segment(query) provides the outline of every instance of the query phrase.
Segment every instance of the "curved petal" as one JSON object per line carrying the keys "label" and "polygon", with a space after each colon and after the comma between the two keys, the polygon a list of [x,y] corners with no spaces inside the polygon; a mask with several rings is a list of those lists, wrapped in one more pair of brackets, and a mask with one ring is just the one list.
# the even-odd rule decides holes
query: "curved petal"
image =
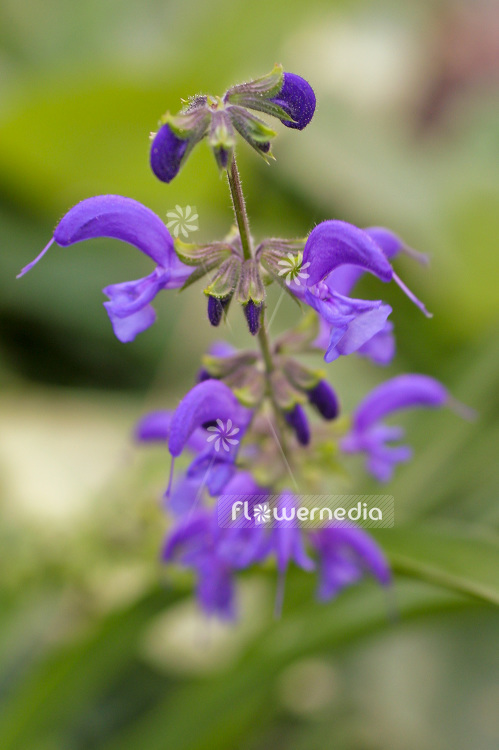
{"label": "curved petal", "polygon": [[170,433],[170,429],[173,412],[165,410],[158,410],[144,415],[135,426],[134,437],[138,442],[159,442],[166,443]]}
{"label": "curved petal", "polygon": [[388,283],[392,278],[393,272],[389,262],[377,244],[367,233],[351,224],[337,220],[329,220],[323,222],[314,228],[310,234],[305,245],[303,256],[303,263],[310,263],[307,269],[310,277],[306,280],[307,286],[311,286],[319,282],[336,268],[345,264],[357,266],[375,275],[383,281]]}
{"label": "curved petal", "polygon": [[433,378],[423,375],[411,374],[398,376],[383,383],[372,391],[361,403],[354,413],[353,424],[356,430],[364,431],[374,423],[385,416],[397,410],[424,406],[436,408],[445,404],[448,399],[448,393],[442,384]]}
{"label": "curved petal", "polygon": [[395,338],[393,334],[393,325],[390,321],[386,321],[384,327],[357,350],[357,354],[368,358],[376,364],[383,366],[390,364],[395,354]]}
{"label": "curved petal", "polygon": [[137,335],[153,325],[156,319],[156,314],[151,305],[147,305],[138,311],[126,317],[119,316],[114,313],[112,302],[103,302],[111,322],[115,336],[123,343],[128,343],[134,340]]}
{"label": "curved petal", "polygon": [[156,270],[153,273],[146,277],[131,281],[110,285],[103,289],[103,293],[109,297],[109,302],[104,303],[109,314],[123,318],[138,312],[153,300],[160,288],[160,278]]}
{"label": "curved petal", "polygon": [[391,581],[391,572],[387,561],[381,549],[371,536],[365,531],[359,528],[352,526],[343,526],[331,529],[335,537],[334,542],[339,546],[345,546],[354,551],[363,567],[373,574],[379,581],[383,585],[388,585]]}
{"label": "curved petal", "polygon": [[333,292],[323,299],[308,290],[305,299],[319,314],[328,323],[332,326],[329,341],[326,349],[325,362],[332,362],[340,356],[345,356],[354,352],[364,345],[384,328],[388,317],[392,310],[390,306],[378,301],[359,300],[343,296]]}
{"label": "curved petal", "polygon": [[169,448],[172,455],[177,457],[181,453],[188,439],[195,429],[208,422],[213,422],[218,419],[224,421],[230,418],[236,423],[235,416],[241,408],[232,392],[223,382],[210,379],[197,384],[182,400],[176,410],[172,421]]}
{"label": "curved petal", "polygon": [[314,91],[308,82],[301,77],[295,74],[284,72],[283,77],[283,85],[278,94],[269,100],[279,106],[292,118],[292,121],[286,120],[280,120],[287,127],[300,130],[305,128],[311,120],[314,114],[316,105],[316,99]]}
{"label": "curved petal", "polygon": [[384,227],[374,226],[363,229],[379,245],[386,257],[390,259],[394,257],[399,253],[404,253],[418,262],[423,265],[428,265],[429,259],[427,255],[417,251],[407,246],[399,236]]}
{"label": "curved petal", "polygon": [[151,210],[135,200],[117,195],[103,195],[86,199],[76,205],[61,219],[54,232],[54,239],[60,246],[65,247],[84,240],[99,237],[110,237],[129,243],[153,259],[156,263],[164,268],[169,268],[176,258],[170,233],[159,217]]}

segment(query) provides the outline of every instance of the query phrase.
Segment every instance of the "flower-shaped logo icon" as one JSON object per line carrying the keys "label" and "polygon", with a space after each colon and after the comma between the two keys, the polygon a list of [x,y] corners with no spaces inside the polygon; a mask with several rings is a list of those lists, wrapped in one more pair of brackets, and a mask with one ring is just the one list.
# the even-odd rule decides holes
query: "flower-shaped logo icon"
{"label": "flower-shaped logo icon", "polygon": [[259,504],[255,506],[253,511],[256,523],[261,524],[265,523],[269,521],[271,516],[271,512],[270,507],[268,503],[262,503],[264,504]]}
{"label": "flower-shaped logo icon", "polygon": [[233,427],[232,420],[228,419],[225,424],[221,419],[217,419],[216,424],[208,427],[208,431],[214,433],[207,438],[207,442],[215,441],[214,446],[216,451],[218,452],[223,448],[227,453],[230,449],[230,446],[239,444],[239,440],[233,437],[240,432],[240,427]]}
{"label": "flower-shaped logo icon", "polygon": [[291,253],[288,253],[286,258],[279,261],[277,264],[284,267],[279,271],[279,276],[286,276],[285,281],[288,286],[293,282],[300,287],[300,279],[303,280],[309,277],[309,274],[303,271],[310,265],[310,262],[303,264],[303,253],[299,252],[296,256]]}
{"label": "flower-shaped logo icon", "polygon": [[175,210],[168,211],[166,215],[169,220],[166,225],[170,228],[175,238],[178,238],[180,232],[185,237],[187,237],[189,232],[197,231],[199,228],[197,221],[198,217],[195,207],[189,205],[184,208],[176,204]]}

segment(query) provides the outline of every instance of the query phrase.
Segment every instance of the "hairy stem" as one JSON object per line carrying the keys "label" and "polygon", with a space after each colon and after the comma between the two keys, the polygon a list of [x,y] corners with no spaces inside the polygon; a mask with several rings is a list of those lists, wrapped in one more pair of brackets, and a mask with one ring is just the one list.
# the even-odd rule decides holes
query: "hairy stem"
{"label": "hairy stem", "polygon": [[245,202],[235,157],[233,156],[230,168],[227,171],[229,185],[236,219],[238,226],[244,258],[247,260],[252,258],[252,253],[248,218],[246,210]]}

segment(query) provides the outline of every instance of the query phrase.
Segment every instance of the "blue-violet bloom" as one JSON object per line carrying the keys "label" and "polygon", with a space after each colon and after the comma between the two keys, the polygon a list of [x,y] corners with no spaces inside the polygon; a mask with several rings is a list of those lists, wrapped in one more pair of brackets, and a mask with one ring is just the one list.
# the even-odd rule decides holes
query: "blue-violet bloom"
{"label": "blue-violet bloom", "polygon": [[416,374],[395,376],[378,386],[362,401],[354,412],[351,431],[341,442],[341,449],[346,453],[364,452],[367,457],[366,468],[378,481],[386,482],[392,477],[395,463],[408,461],[412,455],[411,447],[405,445],[391,446],[386,444],[401,439],[404,435],[404,431],[401,427],[389,426],[383,423],[383,418],[402,409],[426,406],[432,408],[440,407],[449,402],[449,394],[442,384],[428,376]]}
{"label": "blue-violet bloom", "polygon": [[157,265],[149,276],[137,280],[110,285],[102,291],[110,298],[104,305],[111,321],[115,335],[121,342],[129,342],[155,322],[156,314],[150,303],[161,289],[179,288],[193,271],[179,261],[174,251],[173,240],[167,228],[158,216],[148,208],[132,199],[116,195],[103,195],[84,200],[72,208],[61,220],[55,228],[53,237],[40,254],[19,273],[18,278],[28,272],[45,254],[54,241],[63,248],[84,240],[102,237],[114,238],[132,245],[150,257]]}

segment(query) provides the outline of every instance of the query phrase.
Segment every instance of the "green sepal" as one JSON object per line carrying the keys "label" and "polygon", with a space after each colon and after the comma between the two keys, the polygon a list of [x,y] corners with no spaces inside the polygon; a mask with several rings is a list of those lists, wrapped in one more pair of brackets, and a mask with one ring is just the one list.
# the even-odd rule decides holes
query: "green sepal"
{"label": "green sepal", "polygon": [[259,270],[259,263],[254,259],[247,259],[242,264],[238,287],[237,296],[238,301],[242,304],[246,304],[251,300],[260,306],[265,298],[265,291]]}
{"label": "green sepal", "polygon": [[265,393],[266,382],[264,374],[254,367],[245,366],[235,370],[223,380],[229,386],[240,403],[247,408],[254,408],[261,403]]}
{"label": "green sepal", "polygon": [[267,286],[274,281],[282,288],[297,305],[301,309],[301,302],[292,292],[286,283],[285,277],[279,275],[275,270],[274,265],[269,262],[268,258],[260,257],[260,263],[267,275],[268,281],[264,282]]}
{"label": "green sepal", "polygon": [[232,161],[235,144],[235,139],[231,121],[223,111],[217,111],[212,113],[211,126],[208,141],[220,171],[227,169],[230,165]]}
{"label": "green sepal", "polygon": [[282,64],[275,64],[271,72],[251,81],[236,85],[230,88],[226,93],[224,97],[224,102],[233,103],[239,103],[238,97],[252,95],[262,97],[271,98],[278,94],[283,85],[284,77],[284,72]]}
{"label": "green sepal", "polygon": [[205,370],[213,377],[219,379],[225,378],[239,368],[243,367],[245,368],[254,365],[258,358],[256,352],[237,352],[236,354],[226,357],[218,357],[214,355],[207,354],[202,357],[202,364]]}
{"label": "green sepal", "polygon": [[200,108],[173,115],[168,111],[160,118],[161,125],[168,124],[173,133],[180,139],[194,139],[196,143],[207,133],[208,127],[211,119],[209,110],[204,108]]}
{"label": "green sepal", "polygon": [[324,372],[317,370],[313,370],[306,367],[296,360],[288,357],[282,358],[281,365],[286,376],[292,385],[297,388],[304,391],[308,391],[316,386],[324,376]]}
{"label": "green sepal", "polygon": [[297,326],[281,335],[276,341],[276,351],[283,353],[296,354],[311,351],[313,343],[319,334],[319,316],[311,309],[300,321]]}
{"label": "green sepal", "polygon": [[226,298],[231,296],[234,292],[239,278],[241,267],[241,261],[236,257],[232,255],[220,265],[215,277],[208,287],[205,288],[204,293],[208,296],[212,296],[218,298]]}
{"label": "green sepal", "polygon": [[275,370],[270,376],[273,395],[277,406],[285,411],[289,411],[298,403],[303,403],[306,401],[306,397],[299,391],[293,387],[283,372],[279,370]]}
{"label": "green sepal", "polygon": [[267,162],[275,159],[270,150],[270,140],[276,136],[276,132],[270,128],[261,120],[242,107],[233,104],[226,109],[234,126],[239,133],[256,152]]}
{"label": "green sepal", "polygon": [[212,269],[217,263],[221,263],[232,254],[232,248],[227,242],[215,242],[205,245],[201,245],[190,243],[185,243],[178,238],[174,240],[174,248],[177,256],[183,264],[194,266],[211,264]]}
{"label": "green sepal", "polygon": [[178,291],[183,291],[189,287],[194,283],[201,279],[212,270],[218,266],[218,262],[211,264],[206,264],[202,266],[198,266],[193,272],[186,280],[182,286]]}

